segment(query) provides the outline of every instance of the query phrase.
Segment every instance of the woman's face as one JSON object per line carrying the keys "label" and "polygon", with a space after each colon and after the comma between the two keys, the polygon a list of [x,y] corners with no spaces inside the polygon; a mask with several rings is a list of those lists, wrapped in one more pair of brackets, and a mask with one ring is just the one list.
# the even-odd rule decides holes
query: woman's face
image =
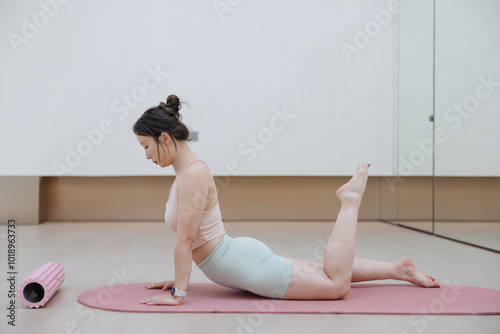
{"label": "woman's face", "polygon": [[[166,167],[170,165],[170,157],[165,148],[168,144],[163,142],[170,142],[170,138],[167,134],[167,138],[163,134],[159,138],[161,145],[158,147],[157,143],[152,137],[148,136],[143,136],[137,135],[137,139],[144,148],[146,153],[146,158],[152,160],[152,162],[161,167]],[[160,154],[160,156],[157,155]]]}

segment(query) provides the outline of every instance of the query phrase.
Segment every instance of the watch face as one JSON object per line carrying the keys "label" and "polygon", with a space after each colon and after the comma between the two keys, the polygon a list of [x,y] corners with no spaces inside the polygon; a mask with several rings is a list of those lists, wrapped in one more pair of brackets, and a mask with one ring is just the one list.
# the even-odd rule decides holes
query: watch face
{"label": "watch face", "polygon": [[174,287],[172,287],[171,290],[171,295],[174,296],[175,296],[175,292],[176,288]]}

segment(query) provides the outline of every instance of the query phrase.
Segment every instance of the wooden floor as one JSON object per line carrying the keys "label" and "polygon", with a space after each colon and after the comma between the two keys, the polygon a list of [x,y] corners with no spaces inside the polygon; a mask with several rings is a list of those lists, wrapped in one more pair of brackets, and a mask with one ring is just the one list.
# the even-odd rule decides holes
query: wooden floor
{"label": "wooden floor", "polygon": [[[173,278],[173,258],[174,236],[163,222],[47,222],[39,225],[17,226],[17,285],[43,263],[53,261],[61,263],[66,270],[66,279],[56,294],[42,309],[29,309],[19,302],[15,329],[6,324],[6,296],[2,297],[2,333],[183,333],[385,333],[500,333],[500,316],[428,316],[406,315],[365,315],[207,314],[167,314],[110,312],[86,307],[78,303],[77,296],[85,290],[107,285],[120,284],[120,280],[130,282],[162,281]],[[355,257],[394,262],[402,256],[409,256],[421,270],[436,277],[443,284],[455,284],[500,289],[500,256],[495,253],[381,222],[359,222]],[[293,257],[310,258],[329,236],[334,222],[225,222],[226,230],[231,237],[250,236],[260,239],[278,254]],[[194,264],[191,282],[209,282]],[[6,284],[5,278],[2,282],[2,292]],[[395,283],[388,280],[379,283]]]}

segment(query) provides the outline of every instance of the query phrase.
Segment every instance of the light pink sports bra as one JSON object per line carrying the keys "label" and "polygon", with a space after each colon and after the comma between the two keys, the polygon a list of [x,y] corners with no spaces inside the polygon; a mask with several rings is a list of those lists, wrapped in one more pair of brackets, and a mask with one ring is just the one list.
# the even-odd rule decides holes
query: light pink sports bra
{"label": "light pink sports bra", "polygon": [[[226,233],[223,225],[219,204],[218,200],[214,206],[203,213],[198,232],[192,245],[193,250],[209,241],[225,234]],[[179,204],[175,194],[175,190],[177,185],[177,177],[174,184],[175,185],[171,188],[168,200],[166,204],[165,221],[168,227],[175,233],[177,229]],[[186,168],[191,164],[198,161],[204,162],[200,160],[195,160],[187,165]]]}

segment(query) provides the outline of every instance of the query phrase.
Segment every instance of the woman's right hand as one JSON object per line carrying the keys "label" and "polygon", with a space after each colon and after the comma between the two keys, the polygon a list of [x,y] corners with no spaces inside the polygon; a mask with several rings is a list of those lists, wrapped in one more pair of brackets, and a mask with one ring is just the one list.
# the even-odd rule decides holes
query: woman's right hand
{"label": "woman's right hand", "polygon": [[160,288],[165,291],[172,288],[174,284],[174,281],[163,281],[165,282],[152,283],[146,286],[145,288],[152,289],[160,289]]}

